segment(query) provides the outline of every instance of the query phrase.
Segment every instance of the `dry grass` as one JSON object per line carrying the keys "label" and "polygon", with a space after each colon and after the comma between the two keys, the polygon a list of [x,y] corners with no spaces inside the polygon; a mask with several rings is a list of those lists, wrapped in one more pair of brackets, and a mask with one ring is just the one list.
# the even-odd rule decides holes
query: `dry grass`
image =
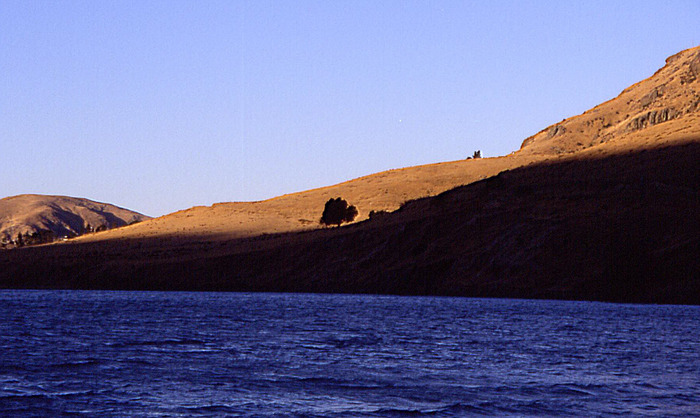
{"label": "dry grass", "polygon": [[[700,64],[700,47],[681,52],[667,60],[667,65],[651,77],[624,90],[619,96],[584,113],[551,126],[525,140],[520,150],[504,157],[463,160],[386,171],[327,187],[282,196],[259,202],[222,203],[207,207],[196,207],[171,214],[136,225],[81,238],[81,242],[127,238],[171,237],[185,239],[196,236],[227,240],[265,234],[316,229],[325,201],[333,197],[342,197],[359,209],[358,222],[366,219],[370,211],[394,211],[405,201],[438,194],[447,190],[493,176],[503,171],[537,163],[620,154],[634,150],[658,147],[700,138],[700,121],[696,111],[700,109],[700,75],[693,73]],[[672,119],[656,124],[649,123],[642,129],[633,129],[633,121],[649,113],[671,108]]]}

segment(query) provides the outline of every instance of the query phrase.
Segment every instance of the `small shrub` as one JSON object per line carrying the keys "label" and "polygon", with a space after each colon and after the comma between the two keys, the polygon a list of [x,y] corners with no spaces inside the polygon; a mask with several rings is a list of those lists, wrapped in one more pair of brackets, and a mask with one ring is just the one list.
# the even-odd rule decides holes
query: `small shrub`
{"label": "small shrub", "polygon": [[371,210],[369,213],[369,219],[377,219],[384,216],[388,214],[388,212],[384,210],[380,210],[378,211]]}

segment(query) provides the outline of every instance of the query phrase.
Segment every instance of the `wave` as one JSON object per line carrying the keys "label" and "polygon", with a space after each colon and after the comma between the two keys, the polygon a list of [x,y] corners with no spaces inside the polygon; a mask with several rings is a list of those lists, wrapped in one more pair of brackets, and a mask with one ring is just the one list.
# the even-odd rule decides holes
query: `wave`
{"label": "wave", "polygon": [[71,362],[67,362],[50,365],[53,369],[75,369],[79,368],[96,366],[104,362],[94,359],[90,359],[88,360],[79,360]]}
{"label": "wave", "polygon": [[390,384],[362,382],[358,382],[357,380],[348,380],[329,377],[298,377],[293,380],[297,382],[309,383],[322,386],[332,386],[347,389],[381,389],[394,387]]}
{"label": "wave", "polygon": [[114,348],[141,347],[167,347],[171,346],[194,345],[206,345],[205,341],[197,339],[165,339],[161,340],[128,341],[120,342],[109,342],[105,343],[106,346]]}
{"label": "wave", "polygon": [[457,402],[440,406],[426,406],[420,407],[416,406],[402,407],[398,406],[394,407],[383,407],[373,411],[372,415],[377,414],[381,416],[462,416],[466,415],[473,416],[492,416],[500,411],[491,403],[484,403],[477,405]]}
{"label": "wave", "polygon": [[59,398],[81,397],[94,395],[99,393],[93,390],[77,390],[73,391],[67,391],[53,392],[39,393],[34,391],[23,393],[0,394],[0,400],[4,401],[21,400],[39,400],[43,399],[48,400]]}
{"label": "wave", "polygon": [[196,415],[205,414],[209,416],[213,415],[215,416],[219,416],[222,414],[235,414],[237,415],[241,413],[241,408],[237,406],[238,407],[233,407],[229,405],[217,405],[195,406],[189,407],[179,408],[174,412],[178,414],[184,414],[185,416],[192,415]]}
{"label": "wave", "polygon": [[365,336],[333,337],[326,340],[325,342],[332,346],[339,348],[357,347],[372,346],[378,345],[382,343],[382,338],[377,336],[371,335]]}

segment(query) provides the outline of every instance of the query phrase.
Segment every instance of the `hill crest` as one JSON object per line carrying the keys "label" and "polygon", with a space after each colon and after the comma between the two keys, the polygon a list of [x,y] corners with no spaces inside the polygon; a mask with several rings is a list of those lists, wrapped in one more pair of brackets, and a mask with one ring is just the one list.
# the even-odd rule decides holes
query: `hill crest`
{"label": "hill crest", "polygon": [[700,77],[700,47],[695,47],[680,52],[666,59],[666,64],[650,77],[624,89],[619,95],[581,114],[551,125],[523,141],[519,152],[538,155],[557,155],[580,151],[601,144],[623,141],[631,134],[653,126],[695,114],[700,110],[700,89],[697,82]]}

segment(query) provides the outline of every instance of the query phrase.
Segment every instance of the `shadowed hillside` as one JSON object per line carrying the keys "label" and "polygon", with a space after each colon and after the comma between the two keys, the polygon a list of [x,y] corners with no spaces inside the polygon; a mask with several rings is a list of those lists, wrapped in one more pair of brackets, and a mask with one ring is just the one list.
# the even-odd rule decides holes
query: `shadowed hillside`
{"label": "shadowed hillside", "polygon": [[700,173],[697,162],[700,157],[700,143],[692,143],[588,160],[576,159],[521,168],[432,197],[411,202],[397,212],[347,227],[219,242],[146,239],[88,243],[31,248],[0,252],[1,287],[35,287],[133,289],[166,289],[423,294],[504,297],[589,299],[634,302],[679,303],[700,303],[699,250]]}

